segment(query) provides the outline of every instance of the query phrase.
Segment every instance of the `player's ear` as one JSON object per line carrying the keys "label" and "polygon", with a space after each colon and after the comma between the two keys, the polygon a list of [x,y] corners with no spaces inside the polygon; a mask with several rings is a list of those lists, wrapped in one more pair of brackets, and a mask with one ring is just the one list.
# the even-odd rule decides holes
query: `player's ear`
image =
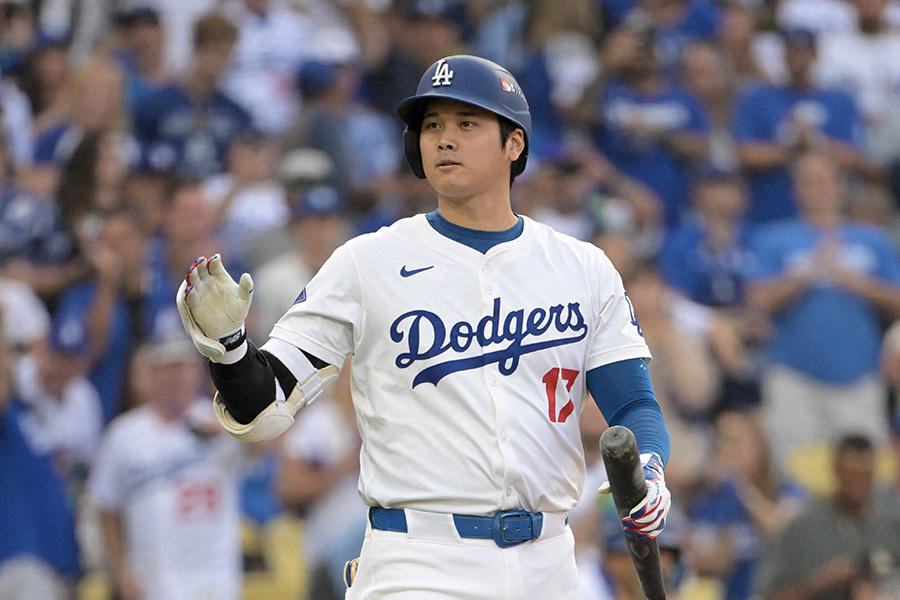
{"label": "player's ear", "polygon": [[506,146],[506,150],[511,161],[514,162],[521,156],[525,149],[525,139],[523,129],[517,128],[511,132],[507,140]]}

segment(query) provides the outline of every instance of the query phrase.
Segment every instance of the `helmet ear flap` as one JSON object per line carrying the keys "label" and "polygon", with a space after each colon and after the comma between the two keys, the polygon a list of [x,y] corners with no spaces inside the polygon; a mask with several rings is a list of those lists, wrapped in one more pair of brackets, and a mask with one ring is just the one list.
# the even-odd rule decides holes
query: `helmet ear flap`
{"label": "helmet ear flap", "polygon": [[419,144],[419,130],[408,127],[403,131],[403,139],[404,153],[408,164],[414,175],[421,179],[425,179],[425,174],[422,162],[421,152]]}

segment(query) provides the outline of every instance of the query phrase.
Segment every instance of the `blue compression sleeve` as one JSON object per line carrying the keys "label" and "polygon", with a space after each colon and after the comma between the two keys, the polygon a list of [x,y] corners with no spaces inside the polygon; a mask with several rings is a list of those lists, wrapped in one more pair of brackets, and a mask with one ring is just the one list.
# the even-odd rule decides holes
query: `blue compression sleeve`
{"label": "blue compression sleeve", "polygon": [[667,463],[669,457],[671,444],[666,424],[655,396],[647,365],[643,359],[628,359],[604,365],[587,372],[586,380],[588,389],[610,426],[621,425],[630,429],[634,433],[640,453],[655,452],[661,457],[663,464]]}

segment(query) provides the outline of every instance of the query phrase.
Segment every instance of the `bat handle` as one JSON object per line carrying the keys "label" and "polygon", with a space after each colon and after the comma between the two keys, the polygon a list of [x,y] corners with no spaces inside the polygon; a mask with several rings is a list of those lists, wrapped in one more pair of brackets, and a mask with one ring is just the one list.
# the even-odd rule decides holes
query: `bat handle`
{"label": "bat handle", "polygon": [[[647,493],[647,485],[641,463],[636,441],[633,434],[627,427],[613,426],[606,430],[601,437],[600,446],[613,498],[619,517],[623,518],[630,514],[631,509],[642,501]],[[645,542],[639,541],[630,536],[624,535],[631,554],[632,560],[641,582],[645,597],[649,600],[665,600],[666,596],[660,561],[658,543],[655,539]]]}

